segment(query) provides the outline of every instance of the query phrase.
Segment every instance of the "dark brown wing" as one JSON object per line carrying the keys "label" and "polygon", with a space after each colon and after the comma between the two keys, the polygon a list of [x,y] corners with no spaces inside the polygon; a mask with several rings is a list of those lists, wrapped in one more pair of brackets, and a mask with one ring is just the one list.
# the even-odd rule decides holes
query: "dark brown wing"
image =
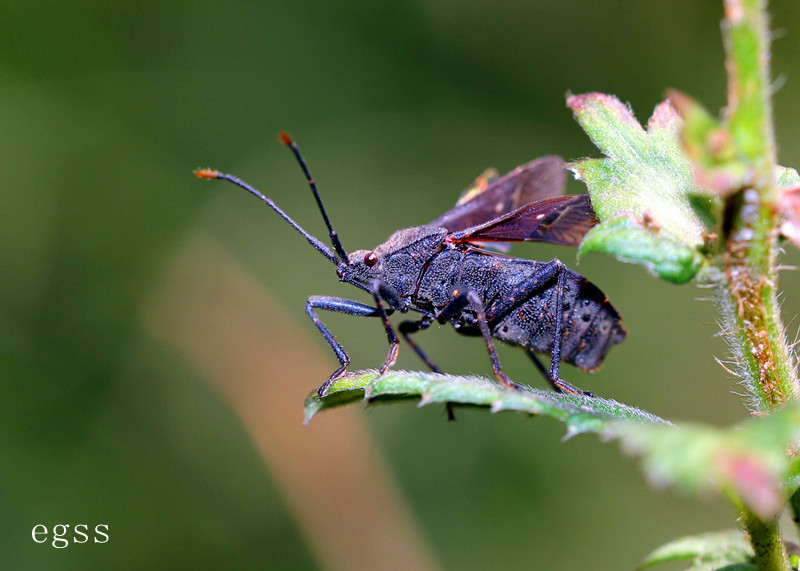
{"label": "dark brown wing", "polygon": [[462,194],[456,206],[428,224],[430,226],[447,228],[451,233],[470,228],[492,220],[529,203],[563,195],[566,182],[566,173],[563,159],[556,156],[545,156],[519,167],[502,177],[493,179],[488,171],[476,179],[475,183]]}
{"label": "dark brown wing", "polygon": [[578,246],[585,235],[598,221],[592,207],[588,194],[557,197],[529,204],[489,221],[458,232],[452,233],[451,238],[457,242],[502,242],[533,241],[572,246]]}

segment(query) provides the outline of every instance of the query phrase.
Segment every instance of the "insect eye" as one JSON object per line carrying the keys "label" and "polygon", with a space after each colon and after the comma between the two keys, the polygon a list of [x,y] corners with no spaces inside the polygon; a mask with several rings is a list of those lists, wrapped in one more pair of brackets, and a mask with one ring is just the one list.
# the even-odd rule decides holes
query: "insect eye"
{"label": "insect eye", "polygon": [[369,267],[371,267],[378,263],[378,258],[374,252],[369,252],[369,253],[365,255],[364,260],[365,265]]}

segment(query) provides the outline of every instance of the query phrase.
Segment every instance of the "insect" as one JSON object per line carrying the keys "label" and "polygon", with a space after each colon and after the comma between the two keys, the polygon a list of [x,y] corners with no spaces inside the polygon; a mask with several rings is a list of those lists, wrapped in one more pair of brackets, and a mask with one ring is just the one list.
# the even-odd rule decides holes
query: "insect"
{"label": "insect", "polygon": [[[388,317],[394,312],[418,314],[418,318],[400,322],[398,332],[433,372],[442,372],[411,337],[436,322],[451,324],[459,334],[483,337],[495,376],[506,387],[521,388],[503,372],[495,348],[494,339],[523,348],[540,371],[557,391],[592,396],[561,379],[558,366],[562,360],[588,372],[599,367],[610,348],[624,340],[626,334],[619,315],[603,293],[584,277],[566,268],[557,258],[548,263],[516,258],[486,248],[491,244],[502,251],[511,242],[534,241],[577,246],[597,220],[587,195],[562,196],[566,178],[563,160],[550,155],[522,166],[501,178],[489,170],[463,193],[455,207],[426,225],[399,230],[375,249],[346,252],[331,224],[314,181],[295,142],[283,132],[280,140],[289,147],[303,170],[329,233],[332,250],[294,221],[269,198],[235,176],[208,169],[195,171],[200,178],[227,180],[247,190],[274,210],[337,268],[338,279],[371,293],[374,305],[332,296],[311,296],[305,311],[336,354],[340,365],[318,389],[319,396],[326,396],[333,381],[344,375],[351,358],[317,314],[322,310],[380,319],[391,347],[379,371],[382,375],[396,362],[400,340]],[[534,353],[550,354],[549,371]]]}

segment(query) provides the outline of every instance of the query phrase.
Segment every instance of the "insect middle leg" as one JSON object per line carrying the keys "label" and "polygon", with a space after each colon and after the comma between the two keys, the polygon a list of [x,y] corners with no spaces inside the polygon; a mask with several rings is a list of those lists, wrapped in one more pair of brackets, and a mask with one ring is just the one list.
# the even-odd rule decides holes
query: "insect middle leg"
{"label": "insect middle leg", "polygon": [[452,303],[456,302],[463,295],[467,302],[472,305],[476,312],[476,321],[486,344],[494,374],[507,388],[520,389],[521,387],[512,381],[502,370],[492,338],[482,301],[475,291],[470,290],[464,294],[457,295]]}
{"label": "insect middle leg", "polygon": [[[350,361],[350,357],[319,317],[315,310],[319,309],[363,317],[380,317],[388,322],[388,312],[384,309],[381,313],[382,305],[378,309],[356,301],[341,298],[326,296],[311,296],[306,305],[306,312],[332,348],[340,363],[340,367],[332,373],[328,380],[318,388],[319,397],[323,397],[327,394],[332,383],[344,374]],[[396,349],[394,351],[396,358]]]}
{"label": "insect middle leg", "polygon": [[454,292],[453,298],[439,313],[436,318],[439,322],[443,323],[458,316],[468,305],[472,305],[476,313],[476,321],[487,347],[493,371],[495,375],[501,383],[510,388],[520,389],[520,387],[509,378],[502,370],[496,351],[489,328],[483,304],[479,296],[475,291],[470,290],[465,292]]}
{"label": "insect middle leg", "polygon": [[[427,366],[435,373],[443,374],[443,372],[411,338],[411,334],[427,329],[435,320],[431,314],[425,314],[419,321],[404,321],[400,323],[399,330],[404,339]],[[446,410],[449,421],[455,420],[455,415],[452,402],[446,402]]]}
{"label": "insect middle leg", "polygon": [[424,363],[435,373],[442,373],[442,371],[426,354],[411,337],[411,334],[427,329],[434,321],[434,317],[429,314],[425,314],[419,321],[404,321],[400,323],[399,330],[404,339],[411,347]]}

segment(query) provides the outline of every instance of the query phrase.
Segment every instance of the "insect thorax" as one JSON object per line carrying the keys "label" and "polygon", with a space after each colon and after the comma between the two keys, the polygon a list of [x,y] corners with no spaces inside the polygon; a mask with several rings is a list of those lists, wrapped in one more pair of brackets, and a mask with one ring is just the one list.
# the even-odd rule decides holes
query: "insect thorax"
{"label": "insect thorax", "polygon": [[402,297],[409,297],[414,293],[418,277],[429,260],[442,248],[447,231],[442,228],[423,226],[398,230],[387,241],[371,251],[361,250],[353,252],[350,257],[353,262],[349,273],[353,280],[365,284],[376,278],[388,285]]}

